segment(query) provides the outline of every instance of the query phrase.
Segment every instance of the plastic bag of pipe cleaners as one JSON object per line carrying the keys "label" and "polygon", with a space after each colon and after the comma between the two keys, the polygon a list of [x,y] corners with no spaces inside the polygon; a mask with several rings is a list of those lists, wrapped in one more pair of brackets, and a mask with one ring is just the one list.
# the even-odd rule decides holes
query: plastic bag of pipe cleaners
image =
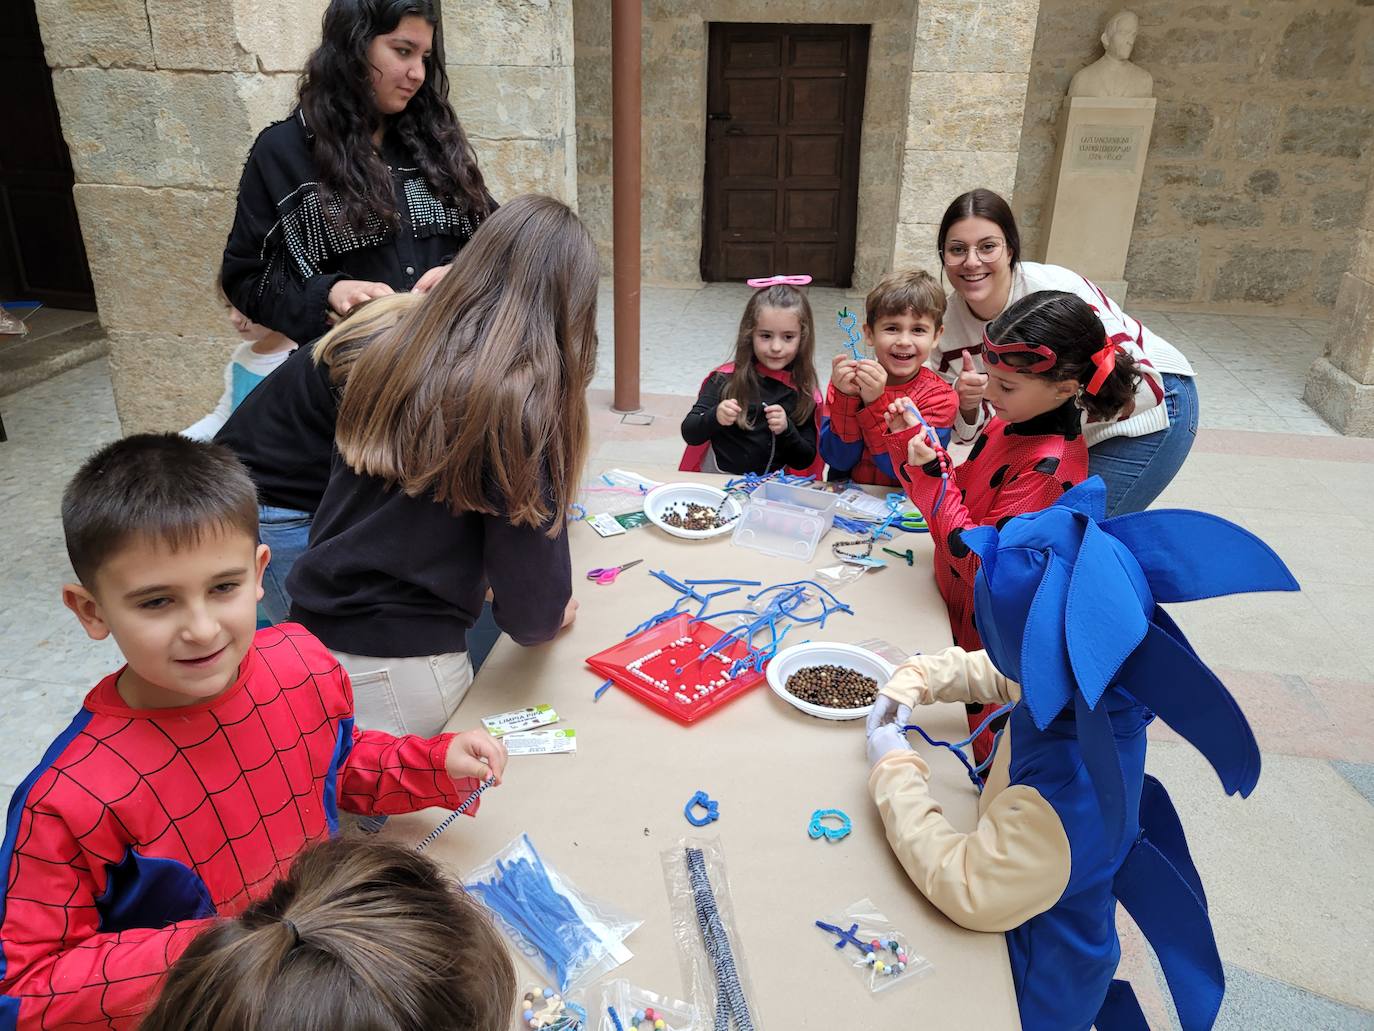
{"label": "plastic bag of pipe cleaners", "polygon": [[688,1003],[653,992],[621,978],[606,982],[601,989],[600,1020],[597,1031],[703,1031],[696,1007]]}
{"label": "plastic bag of pipe cleaners", "polygon": [[642,511],[645,494],[661,483],[627,470],[611,469],[591,477],[583,484],[578,500],[590,515],[606,513],[612,516],[626,515]]}
{"label": "plastic bag of pipe cleaners", "polygon": [[661,853],[675,941],[685,989],[700,1015],[702,1026],[748,1028],[761,1031],[763,1025],[747,969],[746,949],[737,932],[723,852],[718,838],[706,839],[685,838]]}
{"label": "plastic bag of pipe cleaners", "polygon": [[817,937],[821,940],[857,973],[874,993],[917,980],[933,971],[934,964],[913,950],[908,937],[887,919],[867,897],[848,906],[838,917],[825,919],[829,927],[816,926]]}
{"label": "plastic bag of pipe cleaners", "polygon": [[632,953],[623,943],[643,921],[632,919],[580,891],[543,860],[527,835],[521,834],[487,862],[470,871],[464,881],[468,891],[488,908],[502,931],[556,991],[566,994],[570,989],[595,980],[632,958]]}

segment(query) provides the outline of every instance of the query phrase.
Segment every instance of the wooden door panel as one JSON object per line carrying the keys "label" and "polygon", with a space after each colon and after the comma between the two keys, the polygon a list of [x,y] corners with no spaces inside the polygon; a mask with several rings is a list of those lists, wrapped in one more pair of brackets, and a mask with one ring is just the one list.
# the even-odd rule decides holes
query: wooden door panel
{"label": "wooden door panel", "polygon": [[759,270],[777,268],[775,257],[775,246],[769,242],[758,243],[733,242],[727,245],[724,255],[724,274],[722,278],[728,281],[741,281],[761,274]]}
{"label": "wooden door panel", "polygon": [[787,115],[789,123],[794,126],[809,125],[822,125],[828,128],[839,128],[843,127],[847,81],[840,78],[807,78],[790,80]]}
{"label": "wooden door panel", "polygon": [[776,229],[777,192],[772,190],[731,190],[727,196],[726,228],[733,230],[765,230],[771,233]]}
{"label": "wooden door panel", "polygon": [[788,140],[786,171],[787,178],[818,176],[839,178],[842,173],[842,138],[840,134],[831,135],[793,136]]}
{"label": "wooden door panel", "polygon": [[840,38],[821,39],[800,37],[792,39],[790,64],[794,68],[833,68],[840,71],[844,70],[847,57],[847,40]]}
{"label": "wooden door panel", "polygon": [[705,216],[701,265],[704,280],[738,280],[777,272],[810,273],[818,284],[846,286],[852,282],[858,179],[858,156],[868,44],[867,26],[712,24],[710,28]]}
{"label": "wooden door panel", "polygon": [[776,180],[778,176],[778,138],[774,136],[727,136],[725,140],[725,175],[732,177],[744,177],[755,176]]}
{"label": "wooden door panel", "polygon": [[781,83],[777,80],[744,78],[727,83],[725,109],[734,123],[755,122],[775,126],[778,120],[779,100],[781,93]]}
{"label": "wooden door panel", "polygon": [[748,71],[779,67],[781,62],[782,40],[776,37],[764,35],[755,37],[736,36],[730,40],[727,46],[725,57],[726,66],[733,71],[741,70]]}
{"label": "wooden door panel", "polygon": [[817,230],[831,236],[839,230],[838,216],[840,199],[839,190],[809,190],[789,189],[784,196],[784,227],[790,234],[799,232],[807,234]]}

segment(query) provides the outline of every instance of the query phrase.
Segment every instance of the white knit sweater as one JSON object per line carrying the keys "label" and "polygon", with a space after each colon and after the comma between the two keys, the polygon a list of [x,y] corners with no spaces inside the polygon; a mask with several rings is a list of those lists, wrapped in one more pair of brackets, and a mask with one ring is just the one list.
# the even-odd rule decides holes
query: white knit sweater
{"label": "white knit sweater", "polygon": [[[1095,284],[1079,274],[1060,266],[1022,261],[1013,270],[1008,305],[1039,290],[1059,290],[1077,294],[1095,308],[1109,336],[1122,335],[1129,338],[1120,344],[1140,365],[1145,376],[1137,391],[1135,409],[1129,418],[1108,422],[1089,422],[1084,418],[1085,441],[1089,447],[1112,436],[1141,436],[1168,428],[1168,414],[1162,402],[1163,391],[1162,378],[1165,373],[1191,377],[1195,373],[1185,357],[1173,346],[1126,313]],[[961,352],[969,351],[979,372],[983,372],[982,338],[987,322],[974,315],[958,292],[951,291],[944,322],[944,332],[927,363],[952,385],[961,371]],[[959,417],[954,428],[954,440],[966,442],[973,439],[986,416],[986,405],[972,424]]]}

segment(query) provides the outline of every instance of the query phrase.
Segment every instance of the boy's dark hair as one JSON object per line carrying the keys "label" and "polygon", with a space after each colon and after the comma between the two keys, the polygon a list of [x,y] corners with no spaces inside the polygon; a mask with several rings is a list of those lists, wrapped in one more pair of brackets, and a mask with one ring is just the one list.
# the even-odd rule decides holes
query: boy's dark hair
{"label": "boy's dark hair", "polygon": [[237,918],[219,922],[195,939],[170,970],[157,1001],[140,1026],[140,1031],[265,1031],[282,1028],[327,1028],[331,1031],[506,1031],[514,1008],[516,985],[513,964],[498,932],[480,905],[424,856],[389,843],[334,838],[308,849],[296,859],[288,876]]}
{"label": "boy's dark hair", "polygon": [[866,297],[866,320],[870,329],[883,317],[909,314],[913,317],[929,316],[937,329],[941,326],[946,308],[946,296],[936,279],[924,270],[893,271],[882,277]]}
{"label": "boy's dark hair", "polygon": [[[989,339],[996,343],[1016,341],[1045,346],[1056,353],[1056,365],[1040,376],[1053,381],[1075,380],[1086,386],[1097,371],[1092,359],[1107,343],[1106,331],[1095,310],[1077,294],[1061,291],[1045,290],[1031,293],[1010,305],[986,330]],[[1113,370],[1095,394],[1082,393],[1078,402],[1093,420],[1114,420],[1134,395],[1142,373],[1128,352],[1117,348]],[[1027,365],[1034,358],[1021,354],[1011,354],[1001,360],[1013,367]]]}
{"label": "boy's dark hair", "polygon": [[197,543],[207,530],[237,530],[258,540],[258,504],[255,486],[241,462],[226,448],[172,434],[139,434],[108,444],[86,460],[66,488],[62,501],[62,520],[69,558],[79,580],[89,588],[100,565],[135,536],[165,543],[174,550]]}

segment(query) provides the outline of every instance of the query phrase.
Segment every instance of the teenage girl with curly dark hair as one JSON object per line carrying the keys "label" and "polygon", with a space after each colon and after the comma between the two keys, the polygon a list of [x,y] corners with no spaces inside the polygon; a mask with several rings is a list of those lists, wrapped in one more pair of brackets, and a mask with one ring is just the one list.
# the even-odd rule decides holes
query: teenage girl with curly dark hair
{"label": "teenage girl with curly dark hair", "polygon": [[487,192],[472,149],[448,99],[441,32],[434,0],[332,0],[323,17],[322,40],[306,64],[292,116],[263,130],[250,152],[240,183],[236,216],[223,256],[222,277],[228,300],[251,319],[302,343],[312,341],[358,304],[373,297],[413,289],[426,293],[444,275],[453,257],[496,204]]}

